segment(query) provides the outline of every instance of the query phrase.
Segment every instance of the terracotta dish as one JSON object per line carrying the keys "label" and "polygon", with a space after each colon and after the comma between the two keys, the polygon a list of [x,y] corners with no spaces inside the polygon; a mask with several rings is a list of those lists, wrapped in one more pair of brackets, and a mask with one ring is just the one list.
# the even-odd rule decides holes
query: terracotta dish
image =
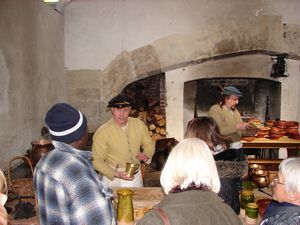
{"label": "terracotta dish", "polygon": [[299,133],[297,134],[289,134],[289,137],[293,139],[300,140],[300,134]]}
{"label": "terracotta dish", "polygon": [[286,121],[286,126],[291,127],[298,127],[299,125],[300,124],[296,121]]}
{"label": "terracotta dish", "polygon": [[249,136],[245,137],[240,138],[245,141],[250,142],[254,140],[256,138],[253,136]]}
{"label": "terracotta dish", "polygon": [[262,131],[267,131],[271,130],[271,128],[266,126],[261,127],[259,130]]}
{"label": "terracotta dish", "polygon": [[271,201],[271,199],[260,199],[256,201],[258,202],[257,203],[259,207],[259,214],[262,218],[264,213],[264,212],[267,207]]}
{"label": "terracotta dish", "polygon": [[281,138],[282,135],[280,134],[269,134],[269,138],[272,139],[277,139]]}

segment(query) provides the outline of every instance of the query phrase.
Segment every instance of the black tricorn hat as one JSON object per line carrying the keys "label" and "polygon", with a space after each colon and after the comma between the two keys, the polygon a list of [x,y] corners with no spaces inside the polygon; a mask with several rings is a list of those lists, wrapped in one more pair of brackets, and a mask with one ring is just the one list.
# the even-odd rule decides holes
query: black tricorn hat
{"label": "black tricorn hat", "polygon": [[119,94],[110,100],[107,107],[110,108],[123,108],[128,107],[133,105],[133,102],[131,98],[121,93],[122,94]]}

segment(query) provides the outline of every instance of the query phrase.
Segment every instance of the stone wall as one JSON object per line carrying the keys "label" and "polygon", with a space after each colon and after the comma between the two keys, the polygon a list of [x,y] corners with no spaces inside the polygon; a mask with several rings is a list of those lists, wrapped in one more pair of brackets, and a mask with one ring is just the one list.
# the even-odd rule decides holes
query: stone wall
{"label": "stone wall", "polygon": [[63,17],[46,4],[39,0],[28,0],[24,1],[16,0],[0,0],[0,122],[1,126],[0,133],[0,168],[5,169],[10,159],[15,156],[25,154],[27,149],[31,147],[30,141],[40,138],[40,132],[41,128],[44,124],[44,117],[46,112],[54,102],[65,100],[64,59],[64,30]]}
{"label": "stone wall", "polygon": [[[175,88],[174,93],[167,87],[167,103],[168,107],[167,112],[167,117],[168,121],[177,121],[170,129],[174,131],[179,128],[177,123],[181,123],[181,128],[179,133],[170,137],[182,137],[183,127],[183,104],[181,98],[183,94],[183,83],[191,79],[197,79],[202,77],[225,76],[237,74],[233,76],[253,76],[270,78],[269,76],[272,64],[270,55],[286,52],[293,58],[298,58],[299,54],[296,48],[293,48],[286,43],[287,39],[296,42],[299,38],[298,33],[300,30],[300,26],[283,24],[280,16],[258,16],[249,21],[242,20],[233,24],[232,22],[217,24],[204,30],[179,35],[175,34],[155,40],[153,43],[129,52],[123,52],[117,57],[102,71],[95,72],[98,76],[100,82],[99,87],[99,94],[94,102],[99,110],[96,115],[90,113],[91,127],[97,127],[109,118],[110,114],[106,112],[106,105],[108,100],[119,92],[129,83],[161,72],[166,72],[167,79],[171,82],[180,84]],[[185,68],[202,63],[210,65],[206,71],[197,71],[198,75],[191,78],[185,75],[184,69],[180,72],[175,72],[177,77],[172,76],[172,71],[176,71],[180,68]],[[243,61],[242,59],[244,55],[255,56]],[[68,71],[68,76],[72,76],[77,71]],[[76,95],[77,100],[86,96]],[[222,62],[220,66],[216,66],[218,62]],[[223,59],[233,59],[228,61],[221,60]],[[258,57],[254,55],[260,55],[265,57]],[[172,117],[173,113],[176,118]]]}

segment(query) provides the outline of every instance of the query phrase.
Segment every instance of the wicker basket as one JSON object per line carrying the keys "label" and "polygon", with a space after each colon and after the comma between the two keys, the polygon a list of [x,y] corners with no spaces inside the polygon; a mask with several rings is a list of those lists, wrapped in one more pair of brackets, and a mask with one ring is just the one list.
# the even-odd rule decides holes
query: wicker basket
{"label": "wicker basket", "polygon": [[29,178],[13,179],[11,178],[12,166],[12,162],[16,160],[23,159],[29,166],[32,174],[33,176],[33,168],[30,159],[24,156],[16,156],[10,160],[8,167],[8,182],[9,190],[13,192],[18,194],[20,196],[30,196],[34,197],[33,178]]}

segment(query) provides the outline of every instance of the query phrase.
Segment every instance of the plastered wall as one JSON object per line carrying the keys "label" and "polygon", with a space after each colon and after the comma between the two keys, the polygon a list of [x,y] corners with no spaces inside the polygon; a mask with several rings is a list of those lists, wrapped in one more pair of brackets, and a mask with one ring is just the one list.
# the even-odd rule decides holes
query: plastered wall
{"label": "plastered wall", "polygon": [[65,100],[64,58],[64,30],[63,17],[47,5],[38,0],[28,0],[24,1],[16,0],[1,0],[0,3],[0,128],[0,168],[6,169],[8,162],[13,156],[25,154],[27,149],[31,147],[30,141],[40,138],[40,132],[41,128],[44,124],[44,117],[46,112],[54,102]]}
{"label": "plastered wall", "polygon": [[[171,83],[167,88],[167,121],[174,121],[173,114],[177,116],[176,120],[181,126],[174,125],[171,129],[170,136],[182,137],[184,122],[182,105],[183,91],[183,82],[189,79],[184,72],[177,72],[184,68],[203,63],[208,66],[207,73],[198,74],[198,78],[209,76],[224,76],[238,73],[242,76],[264,76],[269,78],[271,66],[270,54],[287,52],[295,58],[299,56],[300,50],[299,46],[300,20],[296,8],[300,9],[300,2],[296,1],[288,2],[294,7],[287,7],[283,1],[197,1],[173,1],[165,0],[158,2],[147,1],[142,3],[135,1],[88,1],[72,0],[64,9],[66,33],[66,68],[68,77],[76,77],[78,72],[85,76],[86,82],[97,77],[97,84],[99,88],[95,88],[95,83],[92,84],[94,96],[88,96],[88,102],[93,102],[93,107],[82,103],[87,98],[78,91],[76,95],[69,91],[66,96],[73,104],[80,105],[89,111],[91,132],[93,131],[110,117],[110,113],[106,111],[107,102],[128,84],[133,81],[159,73],[164,72],[170,81],[179,86],[173,90]],[[260,56],[239,64],[239,57],[253,53],[253,51],[261,51],[263,56],[267,56],[263,61],[263,67]],[[234,60],[223,61],[222,66],[215,66],[222,61],[218,58],[226,55],[234,58]],[[81,79],[72,79],[75,89],[80,85]],[[290,104],[295,108],[298,103],[298,97],[295,104]],[[172,70],[177,75],[172,76]],[[298,74],[299,70],[292,73]],[[298,63],[296,58],[294,64]],[[294,110],[298,116],[298,111]]]}

